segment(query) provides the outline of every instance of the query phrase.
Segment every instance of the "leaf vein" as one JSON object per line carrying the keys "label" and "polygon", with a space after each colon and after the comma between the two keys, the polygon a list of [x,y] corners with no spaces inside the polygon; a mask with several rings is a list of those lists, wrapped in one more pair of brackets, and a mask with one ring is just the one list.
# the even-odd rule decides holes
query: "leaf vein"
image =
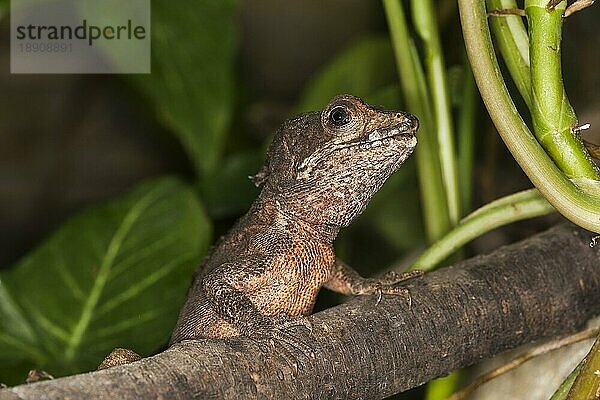
{"label": "leaf vein", "polygon": [[159,269],[155,271],[144,279],[133,285],[118,295],[109,300],[101,307],[97,311],[96,316],[99,316],[114,309],[116,307],[136,296],[144,290],[151,286],[165,276],[184,261],[191,255],[184,254],[177,259],[165,264]]}
{"label": "leaf vein", "polygon": [[65,359],[72,360],[75,356],[77,348],[81,343],[84,335],[92,319],[93,312],[99,301],[103,290],[108,280],[113,264],[128,233],[143,213],[160,194],[162,186],[159,187],[147,193],[132,206],[125,216],[111,239],[104,255],[94,283],[84,304],[83,305],[79,319],[73,330],[65,350]]}

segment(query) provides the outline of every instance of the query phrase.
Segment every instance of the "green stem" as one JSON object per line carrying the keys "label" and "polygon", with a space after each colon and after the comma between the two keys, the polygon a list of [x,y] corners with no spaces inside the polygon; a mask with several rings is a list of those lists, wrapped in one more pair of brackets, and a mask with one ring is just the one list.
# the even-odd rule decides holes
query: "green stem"
{"label": "green stem", "polygon": [[423,41],[424,46],[428,84],[433,107],[437,135],[439,158],[441,166],[442,176],[445,185],[450,221],[453,226],[457,223],[461,215],[460,206],[460,193],[458,187],[457,168],[452,117],[451,109],[447,87],[444,59],[440,43],[439,32],[433,5],[431,0],[413,0],[411,4],[412,18],[417,32]]}
{"label": "green stem", "polygon": [[566,7],[566,1],[559,3],[553,11],[549,11],[546,7],[548,0],[525,0],[525,9],[529,25],[531,77],[531,112],[533,121],[534,131],[539,141],[562,171],[570,178],[579,178],[600,179],[600,172],[586,150],[580,138],[572,130],[578,123],[575,112],[568,99],[563,85],[560,53],[563,13]]}
{"label": "green stem", "polygon": [[501,226],[517,221],[547,214],[556,210],[540,195],[536,188],[516,193],[491,202],[475,211],[466,217],[453,229],[442,238],[427,249],[412,265],[410,269],[431,270],[465,244],[484,233]]}
{"label": "green stem", "polygon": [[477,100],[477,96],[475,83],[469,63],[465,54],[465,70],[464,87],[462,95],[461,102],[458,125],[458,130],[459,160],[458,164],[460,180],[460,185],[462,204],[461,208],[464,213],[470,211],[472,206],[473,180],[474,147]]}
{"label": "green stem", "polygon": [[464,39],[475,78],[483,100],[494,123],[507,146],[525,173],[542,194],[560,213],[573,222],[591,231],[600,232],[600,196],[581,190],[565,177],[543,150],[520,116],[505,86],[492,45],[484,2],[477,0],[459,0],[459,5]]}
{"label": "green stem", "polygon": [[[567,2],[560,3],[554,11],[550,12],[546,9],[547,0],[528,1],[524,4],[529,21],[529,39],[520,16],[499,16],[491,17],[490,24],[494,32],[500,51],[513,79],[532,114],[534,129],[537,138],[559,167],[571,178],[584,177],[599,180],[600,174],[578,136],[572,132],[572,128],[578,125],[575,113],[568,100],[562,81],[560,50],[562,23],[562,14]],[[513,0],[486,0],[490,10],[516,8],[518,4]],[[531,53],[529,43],[531,38]]]}
{"label": "green stem", "polygon": [[[514,15],[505,15],[503,16],[490,16],[490,23],[496,42],[515,84],[529,109],[531,109],[531,85],[528,35],[521,17]],[[516,0],[487,0],[488,10],[517,9],[517,4]]]}
{"label": "green stem", "polygon": [[598,394],[600,391],[600,376],[597,371],[600,371],[600,337],[598,337],[595,342],[590,351],[583,361],[583,365],[568,394],[567,400],[585,400],[598,398]]}
{"label": "green stem", "polygon": [[[437,153],[435,157],[439,160],[439,166],[446,196],[444,207],[447,211],[450,225],[455,227],[461,216],[461,201],[458,180],[458,176],[451,107],[447,88],[445,64],[440,43],[440,36],[433,5],[431,0],[413,0],[411,3],[412,19],[417,32],[423,41],[428,82],[429,96],[424,97],[426,102],[429,97],[434,113],[434,124]],[[459,374],[455,373],[443,379],[434,380],[427,385],[426,399],[443,398],[454,392],[456,388]]]}
{"label": "green stem", "polygon": [[399,0],[383,0],[384,7],[389,27],[401,84],[405,99],[410,111],[419,117],[420,123],[420,128],[418,133],[419,149],[416,153],[423,211],[428,241],[436,240],[450,229],[450,223],[448,209],[446,203],[446,194],[441,173],[441,167],[439,163],[436,138],[433,134],[435,127],[430,107],[428,102],[426,85],[423,71],[420,64],[415,46],[409,34],[404,11]]}

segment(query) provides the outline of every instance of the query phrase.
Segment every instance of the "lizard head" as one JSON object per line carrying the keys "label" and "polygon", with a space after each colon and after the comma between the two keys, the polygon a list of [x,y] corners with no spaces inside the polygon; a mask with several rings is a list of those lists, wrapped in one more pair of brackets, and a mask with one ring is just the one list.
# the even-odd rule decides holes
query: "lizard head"
{"label": "lizard head", "polygon": [[267,154],[267,159],[261,171],[251,179],[258,185],[264,184],[263,195],[275,198],[286,211],[312,223],[344,227],[363,211],[370,199],[379,189],[390,175],[396,171],[414,150],[417,142],[415,135],[419,125],[416,117],[402,111],[387,111],[367,104],[359,98],[349,95],[335,96],[323,111],[303,114],[286,122],[277,132]]}

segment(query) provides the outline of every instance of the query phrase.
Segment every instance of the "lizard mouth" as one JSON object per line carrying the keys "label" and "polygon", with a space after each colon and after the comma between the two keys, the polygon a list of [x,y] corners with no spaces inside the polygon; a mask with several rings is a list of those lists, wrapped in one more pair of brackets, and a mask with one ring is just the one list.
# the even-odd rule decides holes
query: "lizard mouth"
{"label": "lizard mouth", "polygon": [[377,129],[371,132],[367,135],[347,142],[347,145],[352,146],[358,146],[365,149],[389,144],[396,139],[402,139],[409,144],[409,147],[414,147],[416,144],[416,139],[415,135],[420,124],[416,118],[411,118],[408,122],[395,125],[390,127]]}
{"label": "lizard mouth", "polygon": [[374,130],[360,137],[347,142],[348,145],[356,145],[368,147],[368,148],[391,143],[393,141],[400,138],[409,143],[413,141],[416,146],[416,140],[415,135],[419,127],[419,122],[417,118],[407,113],[396,113],[392,123],[386,126]]}
{"label": "lizard mouth", "polygon": [[[358,147],[361,150],[369,151],[374,148],[391,146],[405,150],[411,153],[417,143],[416,132],[419,126],[419,123],[416,117],[408,116],[402,122],[382,128],[376,129],[360,137],[345,141],[339,141],[328,146],[314,153],[302,162],[299,167],[297,177],[299,179],[304,179],[308,178],[311,171],[321,162],[335,152],[350,148]],[[400,152],[405,153],[405,151]]]}
{"label": "lizard mouth", "polygon": [[[417,128],[403,129],[399,127],[393,127],[389,128],[383,129],[378,129],[369,133],[369,134],[366,138],[362,138],[361,141],[366,142],[375,142],[386,139],[400,136],[405,137],[411,137],[415,136]],[[417,123],[418,127],[418,121]]]}

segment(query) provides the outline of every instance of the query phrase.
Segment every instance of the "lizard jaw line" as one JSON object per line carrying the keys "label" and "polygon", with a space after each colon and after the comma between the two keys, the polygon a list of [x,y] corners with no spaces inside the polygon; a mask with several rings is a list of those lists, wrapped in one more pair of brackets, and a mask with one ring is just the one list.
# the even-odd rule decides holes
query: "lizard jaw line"
{"label": "lizard jaw line", "polygon": [[392,129],[379,130],[375,130],[369,134],[365,141],[370,142],[404,135],[407,136],[414,136],[414,131],[403,131],[398,128],[390,128]]}
{"label": "lizard jaw line", "polygon": [[[405,137],[409,140],[408,147],[413,148],[417,145],[417,140],[415,134],[416,129],[407,131],[396,127],[392,128],[372,131],[366,138],[357,139],[350,141],[341,141],[332,145],[327,151],[327,155],[339,150],[352,147],[358,147],[365,150],[383,145],[387,145],[398,137]],[[301,180],[308,179],[313,168],[320,160],[323,154],[314,154],[303,161],[300,167],[300,171],[295,178]]]}
{"label": "lizard jaw line", "polygon": [[[381,133],[377,130],[370,133],[367,138],[359,141],[345,142],[338,143],[329,148],[326,155],[330,155],[332,152],[352,147],[358,147],[365,150],[383,145],[388,145],[398,137],[406,137],[408,140],[407,148],[414,148],[418,142],[413,132],[402,131],[396,128]],[[320,161],[323,154],[313,155],[304,160],[300,166],[300,170],[296,176],[296,179],[301,180],[308,179],[313,169]]]}

